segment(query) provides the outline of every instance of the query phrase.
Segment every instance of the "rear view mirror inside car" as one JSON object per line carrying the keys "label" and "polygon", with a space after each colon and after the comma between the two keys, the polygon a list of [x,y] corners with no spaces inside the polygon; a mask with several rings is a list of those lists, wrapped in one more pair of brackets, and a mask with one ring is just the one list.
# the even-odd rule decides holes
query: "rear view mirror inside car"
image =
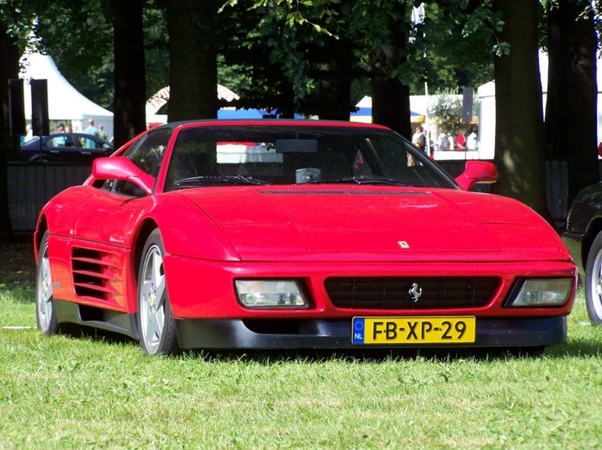
{"label": "rear view mirror inside car", "polygon": [[317,153],[317,140],[313,139],[277,139],[276,142],[276,153]]}

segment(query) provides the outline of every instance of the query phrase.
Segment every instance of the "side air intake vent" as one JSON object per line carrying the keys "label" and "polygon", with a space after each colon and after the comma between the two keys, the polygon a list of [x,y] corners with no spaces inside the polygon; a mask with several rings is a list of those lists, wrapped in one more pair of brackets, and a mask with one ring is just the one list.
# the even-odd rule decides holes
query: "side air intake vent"
{"label": "side air intake vent", "polygon": [[76,294],[81,297],[91,297],[97,299],[106,300],[115,295],[121,293],[121,267],[116,264],[118,260],[117,255],[111,253],[94,250],[79,248],[74,248],[72,252],[71,263],[72,269],[73,283]]}

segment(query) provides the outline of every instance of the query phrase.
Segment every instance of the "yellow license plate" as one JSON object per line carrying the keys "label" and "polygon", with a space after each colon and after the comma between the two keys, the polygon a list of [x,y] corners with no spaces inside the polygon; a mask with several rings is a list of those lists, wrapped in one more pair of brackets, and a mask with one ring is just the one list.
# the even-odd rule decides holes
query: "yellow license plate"
{"label": "yellow license plate", "polygon": [[441,344],[474,343],[476,338],[476,318],[472,316],[456,317],[354,317],[352,321],[352,342],[359,345],[368,344]]}

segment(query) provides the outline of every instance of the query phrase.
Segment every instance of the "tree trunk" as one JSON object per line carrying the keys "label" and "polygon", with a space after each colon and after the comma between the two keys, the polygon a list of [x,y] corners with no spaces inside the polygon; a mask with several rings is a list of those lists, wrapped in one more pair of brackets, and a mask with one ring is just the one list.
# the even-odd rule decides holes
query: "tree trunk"
{"label": "tree trunk", "polygon": [[548,92],[546,108],[546,148],[548,157],[566,159],[568,171],[568,192],[567,201],[569,205],[580,190],[589,185],[597,183],[599,179],[597,149],[597,94],[596,61],[597,42],[591,10],[585,17],[578,17],[583,13],[584,5],[566,0],[562,0],[550,11],[548,25],[549,71]]}
{"label": "tree trunk", "polygon": [[372,117],[373,123],[383,125],[388,127],[410,140],[412,136],[410,110],[410,94],[409,87],[403,84],[396,79],[390,78],[373,79],[371,83],[372,107]]}
{"label": "tree trunk", "polygon": [[221,2],[214,0],[167,0],[167,17],[169,37],[170,63],[170,99],[168,105],[168,111],[169,121],[174,121],[196,119],[209,119],[217,117],[217,53],[214,43],[214,27],[218,21],[216,17]]}
{"label": "tree trunk", "polygon": [[562,11],[559,6],[550,10],[548,17],[548,78],[545,121],[546,153],[546,159],[553,160],[566,160],[570,143],[577,133],[566,132],[572,129],[568,127],[570,119],[569,107],[571,91],[574,87],[570,81],[570,66],[571,54],[569,29],[571,26],[570,22],[575,20],[575,17],[569,17],[566,11]]}
{"label": "tree trunk", "polygon": [[13,238],[13,234],[9,211],[8,196],[7,161],[10,155],[16,155],[17,138],[10,136],[9,117],[8,80],[18,78],[19,62],[20,53],[15,41],[8,34],[8,25],[4,22],[0,20],[0,91],[1,107],[0,122],[0,241],[9,241]]}
{"label": "tree trunk", "polygon": [[[376,75],[371,81],[372,109],[372,123],[383,125],[388,127],[410,140],[412,136],[410,105],[410,92],[409,87],[401,83],[397,77],[391,77],[390,72],[396,72],[400,65],[405,64],[405,57],[400,56],[407,43],[407,36],[406,25],[402,23],[392,23],[389,28],[389,41],[374,50],[374,67],[384,67],[383,73]],[[406,2],[401,2],[397,5],[399,17],[406,17]]]}
{"label": "tree trunk", "polygon": [[115,62],[114,77],[115,88],[114,113],[114,143],[116,148],[146,129],[146,123],[145,104],[146,100],[145,63],[143,24],[143,16],[144,0],[111,0],[111,6],[114,19],[114,58]]}
{"label": "tree trunk", "polygon": [[538,2],[534,0],[494,0],[493,5],[494,11],[500,12],[504,23],[503,31],[497,36],[499,41],[510,43],[510,55],[495,56],[494,65],[496,88],[496,119],[495,160],[499,173],[499,179],[492,189],[495,193],[515,198],[525,203],[551,222],[551,216],[547,207],[545,184],[545,153],[542,102],[542,93],[538,60],[538,41],[537,24]]}
{"label": "tree trunk", "polygon": [[353,58],[353,43],[346,39],[339,39],[329,43],[328,55],[332,54],[333,58],[331,61],[321,64],[316,75],[319,81],[319,100],[316,104],[316,108],[315,112],[320,119],[349,121],[350,117],[351,101],[351,62]]}
{"label": "tree trunk", "polygon": [[331,120],[338,120],[349,121],[350,114],[351,80],[338,76],[346,70],[340,70],[336,63],[331,63],[321,65],[319,84],[319,97],[320,101],[317,104],[316,113],[320,119]]}
{"label": "tree trunk", "polygon": [[295,112],[294,91],[292,83],[287,80],[283,80],[281,84],[282,94],[282,101],[280,101],[279,109],[280,117],[293,119],[295,116]]}
{"label": "tree trunk", "polygon": [[[410,105],[410,92],[409,87],[403,84],[396,78],[391,77],[388,73],[384,73],[374,77],[371,81],[372,109],[372,123],[383,125],[388,127],[410,140],[412,136]],[[400,56],[401,47],[405,45],[406,34],[399,26],[393,25],[391,32],[391,44],[374,49],[374,58],[379,60],[386,71],[396,70],[406,60]]]}

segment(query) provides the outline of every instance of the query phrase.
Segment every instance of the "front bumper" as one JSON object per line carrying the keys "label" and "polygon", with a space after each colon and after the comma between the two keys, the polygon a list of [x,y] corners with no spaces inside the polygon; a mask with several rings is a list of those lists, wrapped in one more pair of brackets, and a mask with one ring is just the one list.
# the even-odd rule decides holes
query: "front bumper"
{"label": "front bumper", "polygon": [[[351,320],[307,320],[279,321],[278,328],[262,327],[262,323],[235,319],[177,319],[177,332],[180,348],[185,349],[300,349],[321,348],[325,349],[378,348],[435,348],[444,346],[431,344],[389,345],[353,345],[351,337]],[[458,344],[453,347],[487,347],[546,346],[565,343],[567,339],[567,323],[566,316],[542,318],[477,318],[476,342],[468,344]]]}

